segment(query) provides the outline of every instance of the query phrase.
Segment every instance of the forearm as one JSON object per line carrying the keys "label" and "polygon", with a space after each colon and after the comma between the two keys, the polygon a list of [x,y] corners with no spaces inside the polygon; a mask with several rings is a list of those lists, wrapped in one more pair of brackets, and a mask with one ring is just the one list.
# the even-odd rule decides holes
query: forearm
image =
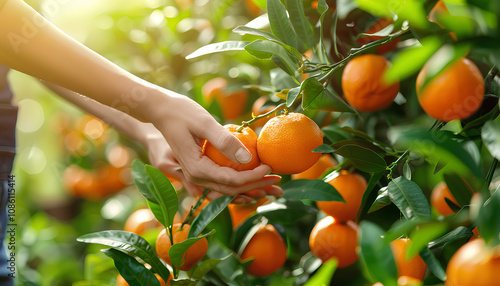
{"label": "forearm", "polygon": [[[0,62],[14,69],[85,95],[111,107],[119,109],[141,120],[150,121],[147,110],[152,102],[161,102],[166,94],[159,92],[154,92],[155,87],[122,69],[76,41],[54,26],[21,0],[0,0]],[[5,2],[3,9],[1,2]]]}
{"label": "forearm", "polygon": [[160,132],[150,123],[142,122],[125,113],[102,104],[92,99],[51,83],[45,82],[41,82],[62,98],[79,107],[88,113],[93,115],[112,127],[122,134],[140,143],[145,147],[147,147],[147,141],[158,137],[162,137]]}

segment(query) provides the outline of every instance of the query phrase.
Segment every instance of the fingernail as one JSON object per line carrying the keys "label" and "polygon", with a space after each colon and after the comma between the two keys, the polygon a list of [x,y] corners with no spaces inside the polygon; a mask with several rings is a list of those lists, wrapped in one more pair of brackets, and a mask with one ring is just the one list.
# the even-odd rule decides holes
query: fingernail
{"label": "fingernail", "polygon": [[252,159],[252,155],[245,150],[244,148],[241,148],[236,152],[235,156],[238,162],[242,164],[244,164],[248,163]]}

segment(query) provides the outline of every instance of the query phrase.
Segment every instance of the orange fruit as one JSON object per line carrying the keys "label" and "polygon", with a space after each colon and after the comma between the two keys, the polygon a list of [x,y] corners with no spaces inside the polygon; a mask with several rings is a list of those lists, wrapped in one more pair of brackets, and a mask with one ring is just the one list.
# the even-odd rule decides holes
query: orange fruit
{"label": "orange fruit", "polygon": [[[274,105],[266,106],[264,109],[264,105],[268,102],[269,98],[265,96],[261,96],[253,103],[252,108],[252,114],[256,117],[263,114],[267,113],[273,110],[273,109],[277,107]],[[256,128],[264,126],[266,122],[273,117],[274,117],[274,114],[272,114],[268,116],[255,121],[256,122],[252,123],[252,128],[256,130]]]}
{"label": "orange fruit", "polygon": [[446,202],[445,198],[446,198],[458,206],[458,203],[447,186],[445,182],[439,182],[434,188],[431,194],[431,204],[441,215],[445,216],[450,215],[455,213],[453,211]]}
{"label": "orange fruit", "polygon": [[458,249],[449,261],[446,272],[447,278],[445,282],[445,286],[493,286],[498,285],[498,272],[500,269],[500,245],[493,248],[488,248],[482,238],[478,238],[467,243]]}
{"label": "orange fruit", "polygon": [[242,260],[254,258],[247,270],[247,273],[256,276],[261,277],[266,276],[279,270],[285,264],[287,251],[286,245],[281,236],[272,225],[261,226],[250,240],[240,256]]}
{"label": "orange fruit", "polygon": [[246,11],[253,17],[257,17],[259,16],[261,12],[261,8],[256,5],[252,0],[245,0],[244,4],[245,4]]}
{"label": "orange fruit", "polygon": [[404,276],[411,277],[418,280],[423,281],[424,279],[427,266],[420,256],[418,254],[411,258],[407,259],[405,254],[410,240],[406,238],[402,238],[394,240],[390,243],[397,269],[399,277]]}
{"label": "orange fruit", "polygon": [[313,254],[324,262],[335,257],[338,262],[338,268],[343,268],[351,265],[358,260],[358,255],[356,250],[357,246],[357,236],[358,228],[356,224],[351,221],[344,223],[339,223],[333,216],[327,216],[319,221],[312,230],[309,239],[309,245]]}
{"label": "orange fruit", "polygon": [[217,77],[206,82],[202,87],[202,93],[205,97],[209,103],[215,99],[219,105],[221,109],[222,115],[224,119],[229,121],[234,120],[240,116],[241,116],[244,111],[247,102],[248,96],[247,90],[241,89],[228,89],[228,81],[221,77]]}
{"label": "orange fruit", "polygon": [[[198,263],[205,255],[208,249],[208,243],[206,238],[202,238],[191,246],[185,253],[181,263],[180,270],[186,271],[190,269]],[[159,257],[169,264],[171,265],[171,261],[169,255],[169,251],[172,245],[170,239],[167,234],[166,229],[163,229],[158,236],[156,242],[156,251]],[[182,223],[177,223],[172,226],[173,236],[173,240],[174,244],[179,243],[186,240],[189,232],[190,226],[186,224],[181,228]]]}
{"label": "orange fruit", "polygon": [[240,132],[236,130],[240,127],[237,125],[230,124],[223,126],[235,137],[245,146],[252,156],[251,161],[245,164],[241,164],[234,162],[228,158],[224,155],[209,142],[205,141],[203,148],[203,154],[210,158],[212,161],[221,166],[230,167],[236,170],[240,171],[247,170],[251,170],[259,166],[260,162],[259,157],[257,153],[257,136],[251,128],[247,127],[243,128]]}
{"label": "orange fruit", "polygon": [[447,122],[456,119],[465,119],[474,113],[480,106],[483,100],[484,88],[483,78],[477,66],[471,61],[465,58],[461,58],[445,69],[424,86],[429,70],[433,68],[431,60],[427,62],[418,74],[416,85],[417,94],[419,102],[424,111],[430,116],[436,119]]}
{"label": "orange fruit", "polygon": [[303,172],[313,166],[321,157],[321,153],[312,152],[312,150],[323,144],[322,134],[320,129],[315,122],[306,116],[300,113],[290,113],[272,118],[263,127],[258,137],[257,144],[258,154],[263,164],[269,165],[272,169],[274,173],[283,174],[295,174]]}
{"label": "orange fruit", "polygon": [[372,112],[384,109],[390,106],[396,97],[399,91],[399,82],[395,82],[391,84],[387,83],[384,78],[384,72],[390,67],[390,62],[382,56],[378,55],[366,54],[357,57],[348,62],[342,74],[342,88],[345,97],[349,104],[361,112]]}
{"label": "orange fruit", "polygon": [[[444,2],[440,0],[435,5],[431,10],[429,13],[428,17],[429,21],[433,22],[440,26],[442,29],[446,29],[445,28],[439,21],[441,17],[446,16],[450,16],[449,10],[447,8]],[[449,33],[453,40],[457,40],[456,34],[453,32]]]}
{"label": "orange fruit", "polygon": [[[116,280],[116,286],[129,286],[129,285],[121,275],[118,275],[117,279]],[[155,273],[154,275],[156,276],[159,281],[161,286],[170,285],[170,279],[174,278],[173,277],[171,272],[169,279],[165,285],[165,281],[160,277],[160,275]]]}
{"label": "orange fruit", "polygon": [[361,203],[362,197],[367,186],[366,180],[360,175],[355,173],[351,173],[345,170],[341,170],[336,177],[327,182],[331,185],[339,192],[345,201],[346,202],[330,201],[318,201],[317,204],[318,208],[327,214],[334,217],[338,222],[344,222],[355,219],[357,213]]}
{"label": "orange fruit", "polygon": [[[384,18],[380,18],[375,22],[367,29],[365,33],[369,34],[373,34],[378,32],[382,30],[394,22],[390,19]],[[393,50],[399,42],[399,37],[390,42],[376,47],[377,53],[381,55],[389,52]],[[383,36],[368,36],[357,39],[357,43],[361,46],[374,41],[384,38]]]}
{"label": "orange fruit", "polygon": [[139,209],[133,212],[127,219],[124,226],[124,230],[135,233],[142,236],[146,231],[162,226],[160,222],[156,219],[154,215],[149,208],[144,209]]}
{"label": "orange fruit", "polygon": [[121,190],[127,186],[127,176],[131,176],[131,170],[128,168],[120,167],[118,168],[107,164],[95,170],[95,175],[102,189],[101,193],[103,198],[107,196],[115,193]]}
{"label": "orange fruit", "polygon": [[312,167],[301,173],[292,175],[292,179],[294,180],[301,179],[307,179],[311,180],[320,178],[320,176],[324,174],[326,171],[334,168],[338,165],[336,161],[333,157],[328,154],[323,154],[320,158]]}
{"label": "orange fruit", "polygon": [[249,216],[255,212],[258,207],[268,202],[268,199],[264,197],[260,198],[255,202],[253,203],[243,204],[234,204],[232,203],[228,205],[228,209],[231,215],[233,228],[235,228],[241,223],[245,221]]}

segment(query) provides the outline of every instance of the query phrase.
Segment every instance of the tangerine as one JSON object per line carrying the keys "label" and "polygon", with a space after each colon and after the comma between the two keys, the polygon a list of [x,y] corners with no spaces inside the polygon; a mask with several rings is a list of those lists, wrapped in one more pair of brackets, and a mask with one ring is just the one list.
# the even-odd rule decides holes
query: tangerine
{"label": "tangerine", "polygon": [[[205,255],[208,249],[208,243],[206,238],[202,238],[191,246],[185,253],[180,266],[179,269],[186,271],[190,269],[198,263]],[[171,260],[169,255],[169,251],[172,245],[172,244],[165,228],[159,234],[156,241],[156,251],[159,257],[169,264],[171,265]],[[186,224],[177,223],[172,226],[173,238],[174,244],[179,243],[185,241],[188,237],[190,226]]]}
{"label": "tangerine", "polygon": [[431,194],[431,204],[441,215],[445,216],[449,215],[454,214],[454,211],[450,208],[445,199],[449,200],[458,206],[458,203],[449,189],[445,182],[439,182],[434,188]]}
{"label": "tangerine", "polygon": [[481,238],[477,238],[465,244],[457,250],[449,261],[446,272],[447,278],[445,282],[445,286],[491,286],[498,285],[498,271],[500,268],[500,247],[489,248],[485,245],[485,241]]}
{"label": "tangerine", "polygon": [[435,119],[447,122],[456,119],[462,120],[468,117],[478,110],[483,100],[484,88],[483,78],[477,66],[471,61],[465,58],[460,58],[437,75],[424,86],[424,83],[427,79],[430,70],[434,68],[432,61],[428,61],[421,70],[417,76],[416,87],[418,99],[421,106],[427,114]]}
{"label": "tangerine", "polygon": [[320,158],[312,167],[301,173],[292,175],[292,179],[294,180],[301,179],[307,179],[311,180],[318,179],[322,175],[328,170],[335,168],[337,166],[337,162],[336,161],[333,157],[328,154],[323,154]]}
{"label": "tangerine", "polygon": [[286,245],[281,236],[272,225],[266,225],[259,228],[259,229],[250,240],[244,249],[240,257],[243,260],[251,258],[254,258],[247,270],[247,273],[259,277],[266,276],[279,270],[284,264],[286,260],[287,250]]}
{"label": "tangerine", "polygon": [[147,208],[143,209],[139,209],[133,212],[127,219],[124,226],[124,230],[135,233],[139,235],[142,235],[149,230],[162,226],[160,222],[156,218],[150,209]]}
{"label": "tangerine", "polygon": [[247,90],[241,89],[228,89],[228,81],[221,77],[217,77],[206,82],[202,87],[202,93],[205,97],[209,103],[215,99],[219,105],[222,113],[223,118],[228,121],[233,120],[241,116],[244,111],[247,102],[248,96]]}
{"label": "tangerine", "polygon": [[269,165],[272,169],[274,173],[283,174],[295,174],[303,172],[314,165],[321,157],[321,153],[312,152],[312,150],[320,146],[323,142],[321,130],[315,122],[306,116],[300,113],[289,113],[272,118],[263,127],[258,137],[257,144],[258,154],[263,164]]}
{"label": "tangerine", "polygon": [[234,162],[226,157],[225,155],[213,146],[210,142],[206,141],[203,147],[203,154],[210,158],[212,161],[221,166],[230,167],[238,171],[251,170],[259,166],[260,164],[260,160],[257,151],[257,136],[251,128],[247,127],[243,128],[240,132],[236,130],[240,127],[234,124],[230,124],[223,126],[245,146],[252,156],[252,158],[249,162],[245,164],[241,164]]}
{"label": "tangerine", "polygon": [[254,213],[257,209],[260,206],[268,202],[268,199],[264,197],[260,198],[255,202],[246,204],[236,204],[232,203],[228,205],[228,209],[230,213],[232,221],[233,228],[236,228],[238,226]]}
{"label": "tangerine", "polygon": [[[119,274],[116,280],[116,286],[129,286],[129,285],[124,278],[120,275]],[[165,285],[165,281],[161,278],[159,274],[156,273],[154,274],[160,283],[161,286],[170,285],[170,280],[174,278],[173,277],[171,273],[169,279],[168,279],[166,284]]]}
{"label": "tangerine", "polygon": [[331,216],[326,216],[317,223],[312,230],[309,239],[309,245],[313,254],[324,262],[335,257],[338,262],[337,268],[343,268],[351,265],[358,260],[358,255],[356,250],[357,246],[357,236],[358,228],[356,224],[351,221],[345,223],[341,223]]}
{"label": "tangerine", "polygon": [[408,238],[403,238],[392,241],[390,244],[392,250],[396,265],[399,277],[405,276],[409,277],[423,281],[424,279],[427,266],[419,255],[415,255],[414,257],[407,259],[406,254],[407,248],[410,241]]}
{"label": "tangerine", "polygon": [[390,62],[382,56],[378,55],[366,54],[357,57],[348,62],[342,74],[342,88],[346,99],[351,106],[362,112],[372,112],[384,109],[391,105],[399,91],[399,82],[395,82],[390,84],[386,82],[383,76],[385,71],[389,68]]}
{"label": "tangerine", "polygon": [[367,186],[365,178],[358,174],[349,172],[345,170],[341,170],[337,176],[327,182],[334,187],[341,195],[346,202],[332,201],[318,201],[317,204],[318,208],[327,214],[334,217],[338,222],[344,222],[355,219],[359,208],[361,204],[362,197]]}

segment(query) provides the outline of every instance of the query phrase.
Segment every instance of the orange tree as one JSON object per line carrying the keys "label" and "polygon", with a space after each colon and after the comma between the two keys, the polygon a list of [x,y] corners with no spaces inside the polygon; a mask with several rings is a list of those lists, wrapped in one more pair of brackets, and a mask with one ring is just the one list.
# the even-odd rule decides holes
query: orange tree
{"label": "orange tree", "polygon": [[[434,0],[395,1],[316,1],[286,0],[253,0],[256,4],[267,12],[247,25],[235,27],[233,31],[241,35],[241,39],[214,43],[199,48],[186,58],[191,59],[226,51],[247,53],[262,61],[261,77],[246,88],[269,98],[275,108],[241,123],[241,129],[251,126],[273,114],[303,113],[322,127],[323,143],[312,152],[332,154],[340,164],[322,178],[313,180],[292,180],[289,174],[283,176],[284,196],[257,209],[253,215],[233,229],[227,206],[233,198],[221,197],[211,202],[191,221],[187,239],[172,245],[169,250],[170,267],[163,263],[149,244],[137,234],[119,231],[106,231],[81,236],[79,241],[104,244],[112,248],[104,252],[114,259],[117,269],[130,285],[159,285],[154,272],[167,281],[172,271],[171,285],[326,285],[398,285],[402,262],[410,269],[417,267],[424,269],[417,282],[426,285],[476,285],[470,267],[481,269],[482,285],[495,285],[489,278],[498,264],[500,243],[500,193],[495,176],[500,155],[500,126],[498,96],[499,29],[500,7],[495,1],[438,2]],[[171,239],[173,220],[179,204],[176,191],[161,172],[137,161],[133,166],[135,183]],[[286,260],[275,273],[253,276],[249,266],[259,261],[242,254],[256,233],[270,223],[286,244]],[[316,203],[330,201],[341,204],[349,200],[336,191],[350,186],[328,184],[342,173],[354,173],[366,180],[360,203],[355,203],[349,221],[327,216]],[[351,256],[360,258],[345,264],[332,253],[319,257],[308,243],[313,227],[327,217],[340,229],[351,227],[357,231],[351,238],[336,237],[336,232],[328,232],[320,240],[314,239],[325,252],[333,252],[326,247],[332,241],[357,246]],[[444,217],[430,203],[431,189],[441,181],[445,182],[454,200],[443,199],[453,213]],[[180,269],[186,251],[196,242],[207,238],[208,250],[200,262],[187,272]],[[486,258],[477,262],[463,258],[469,248]],[[390,243],[402,238],[406,243],[403,250],[393,251]],[[377,56],[365,56],[380,53],[379,47],[398,41],[394,48]],[[392,19],[377,32],[371,28],[379,19]],[[281,159],[290,167],[305,162],[295,162],[292,153]],[[450,11],[428,16],[436,4]],[[476,226],[481,238],[469,241]],[[270,147],[279,149],[287,143],[277,141]],[[471,188],[481,195],[473,202]],[[292,136],[296,139],[302,135],[299,128]],[[361,67],[349,68],[350,62]],[[366,58],[382,60],[364,62]],[[303,56],[312,50],[312,57]]]}

